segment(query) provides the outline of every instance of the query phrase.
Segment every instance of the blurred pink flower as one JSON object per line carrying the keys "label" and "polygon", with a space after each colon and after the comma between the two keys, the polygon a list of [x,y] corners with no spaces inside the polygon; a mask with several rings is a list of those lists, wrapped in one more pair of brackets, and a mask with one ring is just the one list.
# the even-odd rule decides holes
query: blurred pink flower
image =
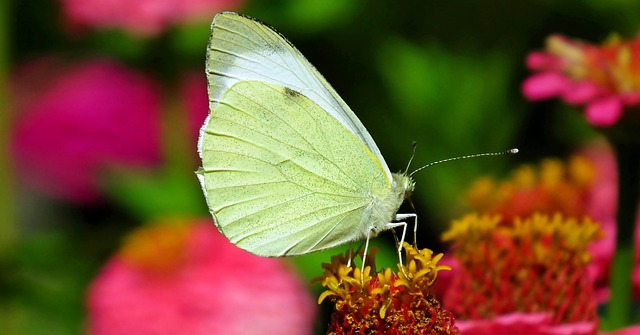
{"label": "blurred pink flower", "polygon": [[242,5],[243,0],[138,0],[134,1],[124,0],[61,0],[63,11],[70,23],[82,26],[87,26],[99,29],[110,28],[121,28],[138,35],[156,35],[174,24],[187,21],[210,21],[215,13],[219,11],[234,9]]}
{"label": "blurred pink flower", "polygon": [[581,322],[569,324],[558,325],[554,325],[550,316],[544,313],[512,313],[498,316],[490,320],[479,320],[457,321],[457,325],[461,335],[509,335],[513,334],[526,335],[588,335],[595,334],[597,325],[591,322]]}
{"label": "blurred pink flower", "polygon": [[[596,286],[599,301],[607,301],[609,294],[609,272],[615,248],[616,232],[616,220],[617,186],[618,181],[615,157],[610,147],[603,142],[598,142],[579,150],[579,155],[587,159],[595,169],[594,179],[590,188],[585,214],[597,221],[602,225],[604,232],[604,237],[592,243],[589,247],[593,260],[589,267],[590,274],[594,279]],[[633,273],[634,296],[640,299],[640,248],[636,248],[636,266]],[[635,243],[640,246],[640,229],[636,229]],[[638,217],[635,225],[640,225],[640,217]]]}
{"label": "blurred pink flower", "polygon": [[605,334],[610,335],[640,335],[640,325],[634,325],[629,327],[605,333]]}
{"label": "blurred pink flower", "polygon": [[12,149],[18,171],[25,182],[55,196],[78,202],[92,201],[98,197],[99,176],[105,169],[118,166],[137,167],[148,167],[158,162],[160,155],[159,133],[160,123],[160,102],[159,91],[154,82],[146,77],[112,61],[103,59],[86,61],[76,64],[66,63],[54,57],[48,57],[29,63],[14,73],[13,93],[16,104],[16,120],[12,135]]}
{"label": "blurred pink flower", "polygon": [[205,76],[198,72],[192,72],[184,75],[180,87],[181,100],[187,115],[187,118],[189,135],[192,136],[193,143],[196,143],[200,128],[201,128],[208,113],[208,105],[207,84]]}
{"label": "blurred pink flower", "polygon": [[[526,62],[528,67],[536,73],[527,79],[522,85],[523,95],[532,100],[541,100],[555,97],[559,97],[569,104],[576,105],[586,105],[585,116],[592,125],[605,127],[614,125],[623,116],[624,110],[630,107],[637,107],[640,102],[640,35],[634,40],[622,40],[614,36],[602,45],[592,45],[558,35],[551,35],[546,42],[546,51],[534,52],[529,55]],[[638,114],[637,110],[627,112]]]}
{"label": "blurred pink flower", "polygon": [[132,234],[119,253],[109,260],[91,286],[88,295],[89,335],[162,334],[178,335],[183,334],[198,335],[211,334],[244,335],[269,333],[278,334],[312,334],[316,306],[314,300],[294,272],[281,259],[263,258],[252,255],[232,245],[220,234],[209,220],[178,222],[166,222],[142,228]]}

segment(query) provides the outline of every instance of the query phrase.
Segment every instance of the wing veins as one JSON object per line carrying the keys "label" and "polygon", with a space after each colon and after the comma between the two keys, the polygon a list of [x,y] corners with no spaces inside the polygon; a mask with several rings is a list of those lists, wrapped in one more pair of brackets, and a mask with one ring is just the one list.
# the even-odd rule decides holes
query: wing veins
{"label": "wing veins", "polygon": [[[266,151],[271,152],[278,155],[281,159],[278,164],[285,162],[291,162],[303,170],[309,172],[318,177],[342,189],[353,191],[351,188],[347,188],[323,175],[317,174],[299,163],[294,159],[286,157],[279,153],[272,151],[267,148],[249,140],[235,136],[234,134],[215,133],[207,130],[205,133],[216,136],[227,137],[232,138],[265,150]],[[243,153],[219,149],[213,148],[207,148],[207,151],[210,151],[222,153],[229,153],[254,159],[274,167],[279,170],[273,163]],[[306,189],[307,188],[287,178],[286,180]],[[331,162],[336,168],[344,174],[342,170],[332,162]],[[288,146],[304,151],[306,151],[290,145]],[[284,145],[288,144],[280,142]],[[348,175],[347,177],[352,180]]]}
{"label": "wing veins", "polygon": [[[324,219],[313,222],[313,225],[317,224],[322,221],[326,221],[344,214],[350,213],[356,210],[366,206],[360,206],[358,207],[352,208],[343,211],[336,214],[323,217]],[[244,236],[240,239],[237,242],[263,232],[268,229],[262,228],[264,229],[251,231],[248,235]],[[319,211],[324,210],[331,208],[338,208],[343,206],[329,206],[321,208],[317,210],[302,214],[303,215],[307,215],[319,212]],[[339,220],[331,229],[329,233],[322,237],[323,241],[329,234],[332,231],[337,227],[339,223],[343,222],[346,218],[346,216]],[[304,229],[294,231],[290,230],[282,237],[294,235],[298,233],[304,230]],[[260,244],[260,247],[270,243],[268,240],[267,242]],[[281,224],[285,224],[293,220],[289,220],[279,223]],[[314,246],[318,245],[321,241],[320,239]],[[292,248],[287,248],[286,254]],[[298,244],[297,242],[294,246]],[[302,242],[302,240],[299,241]]]}

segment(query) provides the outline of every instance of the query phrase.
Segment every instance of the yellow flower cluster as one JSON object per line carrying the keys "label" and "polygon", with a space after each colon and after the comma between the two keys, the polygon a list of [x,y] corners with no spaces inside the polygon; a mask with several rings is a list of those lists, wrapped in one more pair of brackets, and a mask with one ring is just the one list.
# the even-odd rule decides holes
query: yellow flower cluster
{"label": "yellow flower cluster", "polygon": [[407,256],[406,265],[398,264],[399,271],[395,272],[388,268],[375,273],[375,250],[367,255],[363,271],[350,261],[350,252],[332,257],[330,264],[323,264],[324,274],[313,281],[319,281],[327,290],[320,295],[318,302],[329,299],[336,305],[328,334],[350,334],[354,333],[391,334],[458,334],[452,315],[442,307],[431,291],[440,270],[451,270],[449,266],[438,264],[444,254],[434,255],[430,249],[419,250],[405,242],[403,246]]}

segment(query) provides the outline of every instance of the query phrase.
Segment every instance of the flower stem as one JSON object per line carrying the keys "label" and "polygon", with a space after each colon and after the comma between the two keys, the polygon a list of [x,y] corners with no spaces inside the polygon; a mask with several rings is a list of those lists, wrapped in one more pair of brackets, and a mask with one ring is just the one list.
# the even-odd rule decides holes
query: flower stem
{"label": "flower stem", "polygon": [[640,147],[614,141],[613,145],[616,152],[618,176],[618,204],[616,218],[617,225],[616,248],[612,264],[611,297],[608,308],[607,324],[609,328],[617,329],[631,324],[632,284],[632,273],[634,266],[634,249],[636,212],[640,194]]}

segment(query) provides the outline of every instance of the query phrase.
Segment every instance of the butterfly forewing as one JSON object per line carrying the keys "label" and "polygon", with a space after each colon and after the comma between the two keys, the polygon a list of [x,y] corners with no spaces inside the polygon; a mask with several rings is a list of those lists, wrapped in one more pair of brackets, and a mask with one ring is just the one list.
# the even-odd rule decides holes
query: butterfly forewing
{"label": "butterfly forewing", "polygon": [[215,108],[226,91],[239,81],[254,80],[275,84],[303,94],[336,119],[364,143],[377,159],[388,180],[391,181],[391,174],[379,150],[370,135],[355,115],[327,82],[292,44],[270,27],[256,20],[235,13],[225,12],[217,15],[212,24],[212,29],[207,56],[207,73],[209,85],[210,108]]}

